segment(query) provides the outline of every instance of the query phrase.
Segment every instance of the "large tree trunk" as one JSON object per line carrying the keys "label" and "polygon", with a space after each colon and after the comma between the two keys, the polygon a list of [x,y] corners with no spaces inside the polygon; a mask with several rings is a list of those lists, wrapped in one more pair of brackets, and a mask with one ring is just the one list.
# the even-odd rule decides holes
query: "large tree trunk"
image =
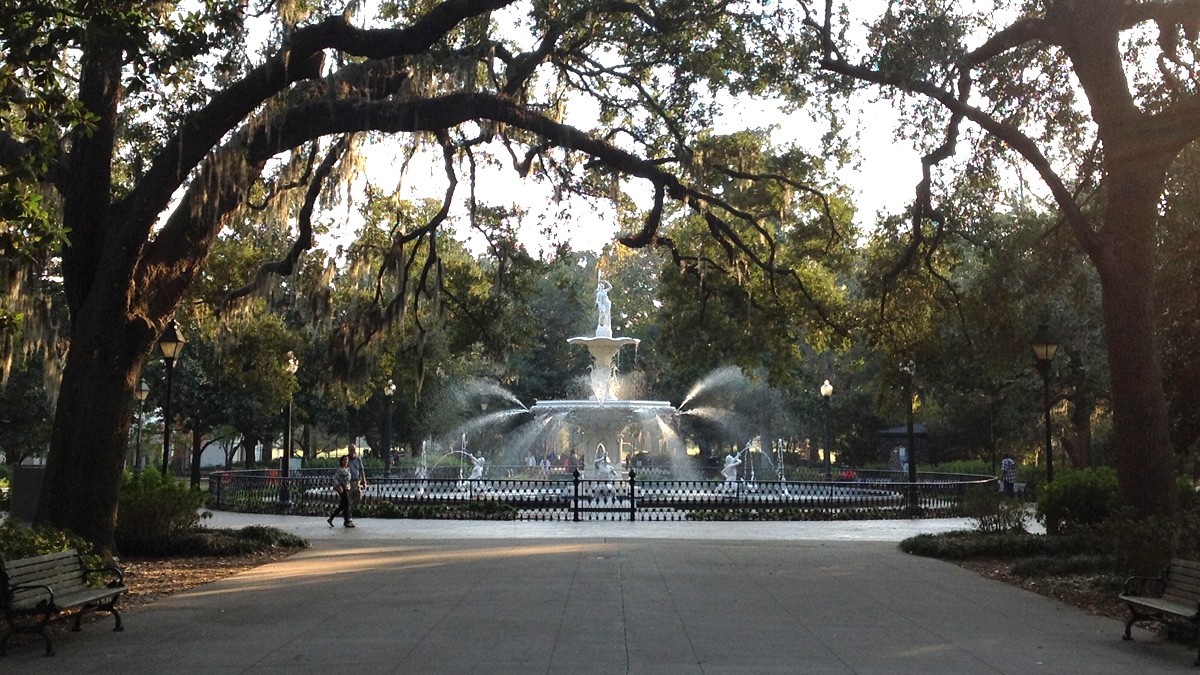
{"label": "large tree trunk", "polygon": [[1171,446],[1159,350],[1155,336],[1156,317],[1154,295],[1157,262],[1155,229],[1158,217],[1157,208],[1164,173],[1142,163],[1127,162],[1122,169],[1111,168],[1109,173],[1104,248],[1092,255],[1100,276],[1105,333],[1112,388],[1114,436],[1120,492],[1123,500],[1144,516],[1173,516],[1177,503],[1175,458]]}
{"label": "large tree trunk", "polygon": [[1095,396],[1089,386],[1081,352],[1071,349],[1066,351],[1069,364],[1069,374],[1067,381],[1070,391],[1068,399],[1071,433],[1064,437],[1064,447],[1074,466],[1078,468],[1086,468],[1094,466],[1092,447],[1093,436],[1092,431],[1092,415],[1095,410]]}
{"label": "large tree trunk", "polygon": [[242,438],[243,460],[244,468],[249,469],[254,468],[255,464],[255,450],[260,438],[256,436],[243,434]]}
{"label": "large tree trunk", "polygon": [[130,324],[111,318],[74,322],[69,356],[63,374],[37,520],[68,529],[101,547],[108,554],[117,515],[117,496],[120,486],[134,403],[133,393],[139,378],[142,364],[152,346],[153,332],[148,330],[127,330]]}

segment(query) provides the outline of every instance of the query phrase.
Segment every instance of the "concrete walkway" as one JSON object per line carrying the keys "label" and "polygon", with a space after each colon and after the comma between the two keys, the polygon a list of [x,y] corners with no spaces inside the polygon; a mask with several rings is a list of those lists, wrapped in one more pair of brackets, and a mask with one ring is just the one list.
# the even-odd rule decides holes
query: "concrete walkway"
{"label": "concrete walkway", "polygon": [[311,539],[312,550],[124,613],[126,631],[113,634],[108,617],[57,639],[58,656],[45,659],[38,644],[11,649],[0,670],[16,673],[547,673],[644,674],[791,673],[1108,673],[1193,672],[1194,651],[1136,630],[1134,642],[1121,641],[1122,623],[1097,617],[945,563],[899,553],[894,542],[915,533],[961,529],[965,521],[941,520],[856,523],[511,523],[360,520],[358,529],[328,528],[323,519],[222,513],[209,526],[273,525]]}

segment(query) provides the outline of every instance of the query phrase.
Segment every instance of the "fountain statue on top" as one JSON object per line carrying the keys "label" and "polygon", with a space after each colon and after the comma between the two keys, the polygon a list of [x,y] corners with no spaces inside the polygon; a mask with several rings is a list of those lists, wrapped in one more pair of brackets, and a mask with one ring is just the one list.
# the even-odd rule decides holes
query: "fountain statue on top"
{"label": "fountain statue on top", "polygon": [[597,323],[593,337],[576,337],[568,339],[569,344],[585,345],[592,357],[591,386],[596,400],[601,402],[617,400],[614,384],[616,379],[616,357],[622,346],[640,344],[640,339],[625,337],[613,337],[611,322],[611,301],[608,294],[613,284],[603,279],[598,270],[596,295]]}
{"label": "fountain statue on top", "polygon": [[598,280],[596,294],[597,316],[597,326],[595,332],[595,337],[612,337],[611,318],[611,302],[608,296],[608,292],[612,289],[611,283],[604,280],[598,270],[597,274]]}

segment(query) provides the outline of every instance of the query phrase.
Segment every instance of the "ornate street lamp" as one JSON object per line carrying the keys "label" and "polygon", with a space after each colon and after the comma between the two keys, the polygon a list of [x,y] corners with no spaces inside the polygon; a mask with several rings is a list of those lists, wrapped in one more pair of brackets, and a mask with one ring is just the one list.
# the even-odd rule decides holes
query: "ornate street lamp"
{"label": "ornate street lamp", "polygon": [[384,438],[385,470],[385,475],[389,477],[392,465],[392,454],[391,450],[392,436],[392,398],[396,390],[396,386],[390,378],[383,389],[385,401],[386,424]]}
{"label": "ornate street lamp", "polygon": [[134,393],[135,398],[138,402],[138,420],[137,441],[135,455],[134,469],[136,473],[140,473],[144,468],[144,460],[142,452],[142,432],[144,413],[144,404],[149,394],[150,390],[148,384],[143,380],[140,379]]}
{"label": "ornate street lamp", "polygon": [[177,322],[173,319],[166,327],[159,339],[158,344],[163,355],[167,372],[166,390],[164,404],[164,435],[162,465],[162,475],[166,477],[169,467],[171,424],[171,396],[173,367],[181,352],[186,342],[178,327]]}
{"label": "ornate street lamp", "polygon": [[916,366],[912,360],[908,360],[900,364],[899,369],[906,375],[905,386],[907,400],[906,421],[906,457],[908,465],[909,503],[908,507],[911,515],[916,515],[919,511],[919,495],[917,485],[917,454],[915,444],[914,413],[914,386]]}
{"label": "ornate street lamp", "polygon": [[1047,483],[1053,482],[1053,469],[1051,425],[1050,386],[1050,372],[1053,359],[1058,349],[1059,344],[1056,338],[1050,330],[1047,324],[1040,324],[1038,329],[1031,341],[1031,347],[1034,354],[1036,367],[1043,377],[1043,400],[1045,420],[1045,443],[1047,478]]}
{"label": "ornate street lamp", "polygon": [[[286,415],[286,423],[284,433],[284,445],[280,461],[280,506],[286,509],[290,504],[290,493],[289,489],[290,475],[290,457],[292,450],[292,412],[293,396],[289,393],[287,400]],[[291,378],[295,376],[299,366],[298,361],[292,351],[288,351],[284,368]]]}
{"label": "ornate street lamp", "polygon": [[824,478],[828,481],[832,480],[831,453],[831,400],[833,393],[833,386],[827,378],[819,389],[824,402],[825,412],[825,432],[824,436],[825,446],[824,456],[826,472]]}

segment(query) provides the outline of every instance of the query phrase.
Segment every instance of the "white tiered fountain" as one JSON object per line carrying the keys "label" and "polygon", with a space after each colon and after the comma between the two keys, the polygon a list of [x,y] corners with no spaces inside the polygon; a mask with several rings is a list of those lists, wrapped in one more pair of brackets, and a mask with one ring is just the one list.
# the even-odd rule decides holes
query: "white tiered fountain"
{"label": "white tiered fountain", "polygon": [[[584,478],[601,480],[607,478],[608,448],[622,448],[621,434],[628,427],[635,424],[652,437],[661,440],[664,435],[675,436],[667,422],[677,413],[669,401],[623,400],[617,396],[617,355],[623,346],[640,344],[639,338],[614,337],[611,325],[611,303],[609,295],[613,285],[598,276],[596,295],[597,323],[594,335],[569,338],[569,344],[586,346],[592,357],[590,384],[594,394],[593,399],[537,401],[530,411],[538,418],[549,418],[551,427],[568,427],[582,438],[589,453],[594,453],[585,464]],[[614,457],[618,463],[624,458]]]}

